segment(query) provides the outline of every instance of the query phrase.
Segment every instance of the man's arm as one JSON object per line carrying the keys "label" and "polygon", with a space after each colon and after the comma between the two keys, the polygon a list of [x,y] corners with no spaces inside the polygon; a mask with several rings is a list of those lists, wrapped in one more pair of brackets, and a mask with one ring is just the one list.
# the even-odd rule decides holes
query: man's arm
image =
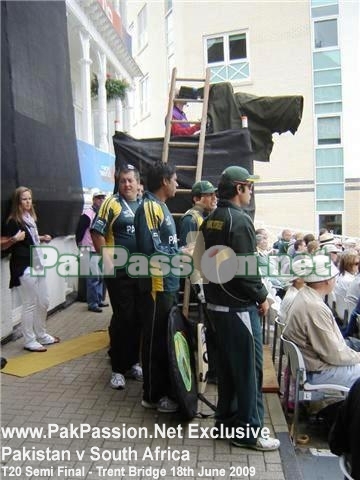
{"label": "man's arm", "polygon": [[324,303],[324,308],[315,312],[311,322],[308,323],[308,337],[312,347],[322,361],[328,363],[329,365],[340,366],[352,365],[360,363],[360,352],[356,352],[347,346],[343,337],[330,310],[329,310]]}
{"label": "man's arm", "polygon": [[[179,245],[181,246],[185,246],[189,243],[187,237],[189,232],[197,232],[198,230],[196,222],[195,222],[190,214],[185,216],[181,219],[181,221],[179,231]],[[196,238],[195,234],[194,237]]]}
{"label": "man's arm", "polygon": [[75,234],[76,240],[76,245],[80,245],[85,233],[87,229],[90,225],[90,219],[86,214],[82,214],[79,219],[79,220]]}

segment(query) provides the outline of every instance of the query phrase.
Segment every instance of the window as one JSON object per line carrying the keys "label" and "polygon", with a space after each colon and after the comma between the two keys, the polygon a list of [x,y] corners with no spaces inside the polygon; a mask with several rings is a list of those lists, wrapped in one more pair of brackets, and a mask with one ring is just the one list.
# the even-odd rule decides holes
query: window
{"label": "window", "polygon": [[142,79],[140,81],[139,86],[140,108],[140,114],[141,118],[145,117],[149,112],[149,76],[147,75]]}
{"label": "window", "polygon": [[332,233],[336,235],[341,235],[342,233],[342,215],[340,214],[322,214],[324,215],[319,215],[319,231],[321,228],[325,228]]}
{"label": "window", "polygon": [[146,46],[148,40],[147,35],[147,15],[146,4],[139,13],[137,18],[138,30],[138,50],[140,50]]}
{"label": "window", "polygon": [[206,64],[210,67],[211,73],[211,82],[233,81],[246,80],[250,77],[248,54],[248,37],[247,32],[234,32],[232,33],[215,35],[205,38],[205,48]]}
{"label": "window", "polygon": [[318,145],[326,145],[339,144],[341,143],[340,120],[340,116],[336,116],[332,117],[318,117],[317,122],[317,133]]}
{"label": "window", "polygon": [[326,19],[328,20],[314,21],[314,36],[315,48],[318,49],[323,48],[334,47],[338,46],[338,38],[337,19]]}

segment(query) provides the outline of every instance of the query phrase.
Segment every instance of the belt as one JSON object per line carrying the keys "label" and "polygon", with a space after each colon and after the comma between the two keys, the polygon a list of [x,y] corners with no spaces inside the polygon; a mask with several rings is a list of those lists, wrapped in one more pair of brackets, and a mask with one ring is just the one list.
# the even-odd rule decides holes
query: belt
{"label": "belt", "polygon": [[218,305],[210,303],[207,303],[207,309],[211,311],[224,312],[236,312],[247,309],[247,308],[252,307],[256,307],[256,304],[252,303],[245,304],[241,306],[233,307],[226,306],[222,305]]}

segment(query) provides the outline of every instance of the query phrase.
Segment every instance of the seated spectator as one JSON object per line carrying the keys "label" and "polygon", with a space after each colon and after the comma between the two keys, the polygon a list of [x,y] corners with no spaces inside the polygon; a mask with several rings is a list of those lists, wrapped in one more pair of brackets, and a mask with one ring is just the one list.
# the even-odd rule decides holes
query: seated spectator
{"label": "seated spectator", "polygon": [[274,302],[279,292],[281,298],[284,293],[284,284],[280,275],[279,274],[283,265],[278,265],[277,257],[272,257],[268,248],[268,237],[266,233],[256,233],[256,245],[258,256],[258,262],[259,272],[268,290]]}
{"label": "seated spectator", "polygon": [[291,254],[290,252],[290,247],[287,253],[293,257],[295,257],[298,255],[305,253],[307,253],[307,247],[305,242],[303,239],[299,239],[298,241],[297,239],[293,245],[293,250]]}
{"label": "seated spectator", "polygon": [[306,245],[307,246],[309,242],[315,240],[315,236],[311,233],[304,235],[303,240],[305,241]]}
{"label": "seated spectator", "polygon": [[360,377],[352,386],[348,395],[344,403],[339,409],[336,420],[329,433],[329,444],[331,452],[337,455],[344,455],[351,466],[351,476],[356,480],[360,480],[360,445],[359,441],[360,421]]}
{"label": "seated spectator", "polygon": [[189,136],[200,130],[200,123],[196,123],[192,125],[188,122],[187,123],[187,118],[186,114],[183,110],[185,105],[187,104],[186,100],[182,99],[178,97],[178,91],[174,103],[172,114],[172,119],[180,123],[172,123],[171,128],[171,136]]}
{"label": "seated spectator", "polygon": [[320,245],[318,241],[316,240],[311,240],[307,245],[307,253],[311,255],[314,255],[319,249]]}
{"label": "seated spectator", "polygon": [[273,248],[280,254],[286,254],[289,246],[292,235],[292,231],[288,229],[284,229],[281,234],[281,236],[279,240],[273,244]]}
{"label": "seated spectator", "polygon": [[352,281],[348,287],[346,295],[345,300],[349,313],[353,311],[355,308],[357,304],[358,300],[360,296],[360,273],[358,273]]}
{"label": "seated spectator", "polygon": [[360,338],[359,334],[360,324],[360,294],[358,300],[358,301],[351,313],[348,324],[347,325],[344,329],[343,331],[343,335],[345,338],[354,337]]}
{"label": "seated spectator", "polygon": [[325,227],[324,227],[320,229],[319,232],[319,237],[324,234],[326,233],[330,233],[328,229]]}
{"label": "seated spectator", "polygon": [[295,276],[291,281],[289,286],[286,290],[285,296],[283,298],[280,305],[279,318],[281,322],[286,323],[289,310],[296,296],[305,283],[303,278]]}
{"label": "seated spectator", "polygon": [[334,244],[335,242],[335,238],[333,234],[327,231],[324,233],[319,235],[318,242],[319,240],[320,247],[322,247],[327,244]]}
{"label": "seated spectator", "polygon": [[295,252],[295,243],[298,241],[303,241],[303,233],[301,232],[295,232],[292,236],[291,241],[290,239],[289,245],[287,250],[287,254],[293,257]]}
{"label": "seated spectator", "polygon": [[360,377],[360,354],[348,346],[339,329],[331,310],[323,300],[324,296],[330,293],[334,287],[335,279],[339,270],[330,262],[328,256],[319,255],[302,260],[307,273],[303,277],[306,284],[297,294],[287,316],[287,324],[284,330],[284,337],[292,341],[298,346],[302,353],[307,371],[309,383],[314,384],[339,384],[349,387]]}
{"label": "seated spectator", "polygon": [[336,311],[339,319],[343,321],[345,317],[345,310],[347,310],[347,305],[345,299],[349,287],[359,270],[359,260],[360,258],[356,250],[351,249],[343,252],[340,257],[339,268],[339,275],[336,281],[334,290],[336,305]]}
{"label": "seated spectator", "polygon": [[342,250],[337,247],[334,243],[330,243],[324,245],[320,248],[319,253],[326,255],[329,255],[332,262],[338,267],[339,261],[339,254],[341,254]]}

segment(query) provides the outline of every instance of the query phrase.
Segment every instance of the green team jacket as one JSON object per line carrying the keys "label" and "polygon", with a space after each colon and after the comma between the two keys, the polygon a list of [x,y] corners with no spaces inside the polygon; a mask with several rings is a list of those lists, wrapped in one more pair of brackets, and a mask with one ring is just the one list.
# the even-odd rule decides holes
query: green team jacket
{"label": "green team jacket", "polygon": [[[161,201],[150,192],[145,192],[142,199],[142,203],[136,211],[134,222],[137,247],[138,252],[146,255],[150,257],[154,254],[164,254],[169,257],[179,253],[175,223],[172,216],[165,203]],[[179,278],[171,274],[163,277],[151,277],[151,285],[148,286],[151,291],[177,292],[179,289]]]}
{"label": "green team jacket", "polygon": [[[256,255],[256,238],[254,226],[250,217],[239,207],[227,200],[220,200],[215,211],[210,214],[204,221],[200,228],[203,235],[206,250],[215,245],[222,245],[230,247],[236,254],[245,255]],[[257,270],[250,275],[242,276],[236,276],[229,281],[223,284],[218,284],[210,282],[206,286],[206,300],[210,303],[232,307],[245,307],[252,304],[259,304],[265,301],[268,293]],[[257,256],[253,261],[257,264]]]}

